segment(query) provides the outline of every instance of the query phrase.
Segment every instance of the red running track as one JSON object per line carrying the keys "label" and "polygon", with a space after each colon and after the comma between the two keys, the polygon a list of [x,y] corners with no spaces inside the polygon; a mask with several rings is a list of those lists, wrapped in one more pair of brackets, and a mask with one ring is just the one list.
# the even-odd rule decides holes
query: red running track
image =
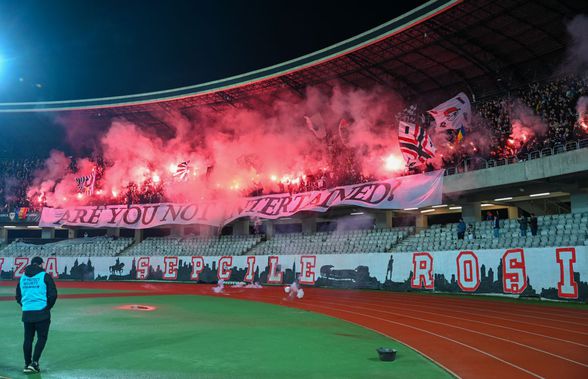
{"label": "red running track", "polygon": [[[223,293],[215,294],[210,285],[171,283],[104,282],[58,282],[58,287],[89,288],[134,291],[121,293],[64,295],[60,298],[151,295],[160,294],[191,294],[224,297],[270,303],[317,312],[348,321],[373,330],[406,344],[434,361],[456,376],[466,378],[579,378],[588,378],[588,310],[507,302],[492,300],[377,291],[358,291],[306,288],[304,299],[290,299],[280,287],[265,287],[261,289],[226,287]],[[15,282],[4,282],[0,285],[15,285]],[[14,299],[4,296],[0,300]]]}

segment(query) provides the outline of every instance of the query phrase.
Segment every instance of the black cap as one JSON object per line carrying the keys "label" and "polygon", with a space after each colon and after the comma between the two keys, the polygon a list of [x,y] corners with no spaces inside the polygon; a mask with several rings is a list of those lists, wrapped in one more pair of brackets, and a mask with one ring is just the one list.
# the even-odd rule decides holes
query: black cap
{"label": "black cap", "polygon": [[37,256],[33,258],[32,257],[31,264],[32,264],[40,266],[43,264],[43,259],[41,257]]}

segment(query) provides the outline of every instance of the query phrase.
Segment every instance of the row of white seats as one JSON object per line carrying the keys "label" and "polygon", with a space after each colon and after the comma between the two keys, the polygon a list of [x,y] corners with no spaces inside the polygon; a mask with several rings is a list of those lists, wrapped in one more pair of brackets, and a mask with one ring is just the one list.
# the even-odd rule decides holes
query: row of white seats
{"label": "row of white seats", "polygon": [[224,236],[220,237],[210,237],[206,238],[198,237],[190,237],[186,238],[176,237],[154,238],[148,238],[125,251],[124,255],[150,256],[165,255],[183,256],[200,255],[211,255],[215,256],[224,255],[241,255],[247,251],[261,240],[260,236]]}
{"label": "row of white seats", "polygon": [[15,241],[2,250],[2,255],[7,257],[14,256],[49,256],[53,255],[64,256],[82,256],[86,257],[101,256],[115,256],[132,244],[133,239],[129,238],[120,238],[116,239],[108,237],[94,237],[92,238],[86,238],[70,239],[57,242],[42,244],[32,244],[19,241]]}
{"label": "row of white seats", "polygon": [[510,247],[541,247],[571,245],[585,245],[588,237],[588,213],[569,214],[542,216],[538,217],[538,232],[536,236],[531,236],[530,225],[527,226],[526,236],[521,236],[520,225],[517,219],[502,220],[498,238],[494,237],[492,221],[483,221],[474,223],[474,238],[469,237],[467,231],[463,241],[457,238],[457,223],[442,225],[434,225],[403,241],[394,248],[395,251],[407,251],[424,250],[428,251],[449,250],[457,248],[465,248],[486,249]]}

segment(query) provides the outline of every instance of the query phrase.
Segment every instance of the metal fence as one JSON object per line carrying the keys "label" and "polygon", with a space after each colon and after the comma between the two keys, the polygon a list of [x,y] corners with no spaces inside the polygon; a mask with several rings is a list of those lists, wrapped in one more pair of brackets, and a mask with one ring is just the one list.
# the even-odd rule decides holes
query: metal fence
{"label": "metal fence", "polygon": [[515,157],[502,158],[498,159],[486,159],[478,157],[474,157],[465,159],[455,166],[445,168],[445,176],[465,173],[471,171],[508,165],[550,156],[588,147],[588,139],[581,139],[583,140],[573,141],[557,144],[552,147],[539,150],[532,151],[526,154]]}

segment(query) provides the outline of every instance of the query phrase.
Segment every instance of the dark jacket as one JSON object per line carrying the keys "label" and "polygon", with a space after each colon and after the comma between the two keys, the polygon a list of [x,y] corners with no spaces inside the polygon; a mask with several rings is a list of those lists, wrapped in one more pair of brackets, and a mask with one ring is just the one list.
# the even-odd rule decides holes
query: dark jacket
{"label": "dark jacket", "polygon": [[[48,273],[44,277],[44,281],[47,288],[47,304],[46,308],[38,311],[22,311],[22,322],[37,322],[49,319],[51,318],[50,311],[57,299],[57,290],[54,282],[52,278]],[[34,265],[29,265],[25,270],[25,276],[32,277],[44,271],[40,266]],[[22,307],[21,299],[22,301],[22,295],[19,281],[16,288],[16,300]]]}

